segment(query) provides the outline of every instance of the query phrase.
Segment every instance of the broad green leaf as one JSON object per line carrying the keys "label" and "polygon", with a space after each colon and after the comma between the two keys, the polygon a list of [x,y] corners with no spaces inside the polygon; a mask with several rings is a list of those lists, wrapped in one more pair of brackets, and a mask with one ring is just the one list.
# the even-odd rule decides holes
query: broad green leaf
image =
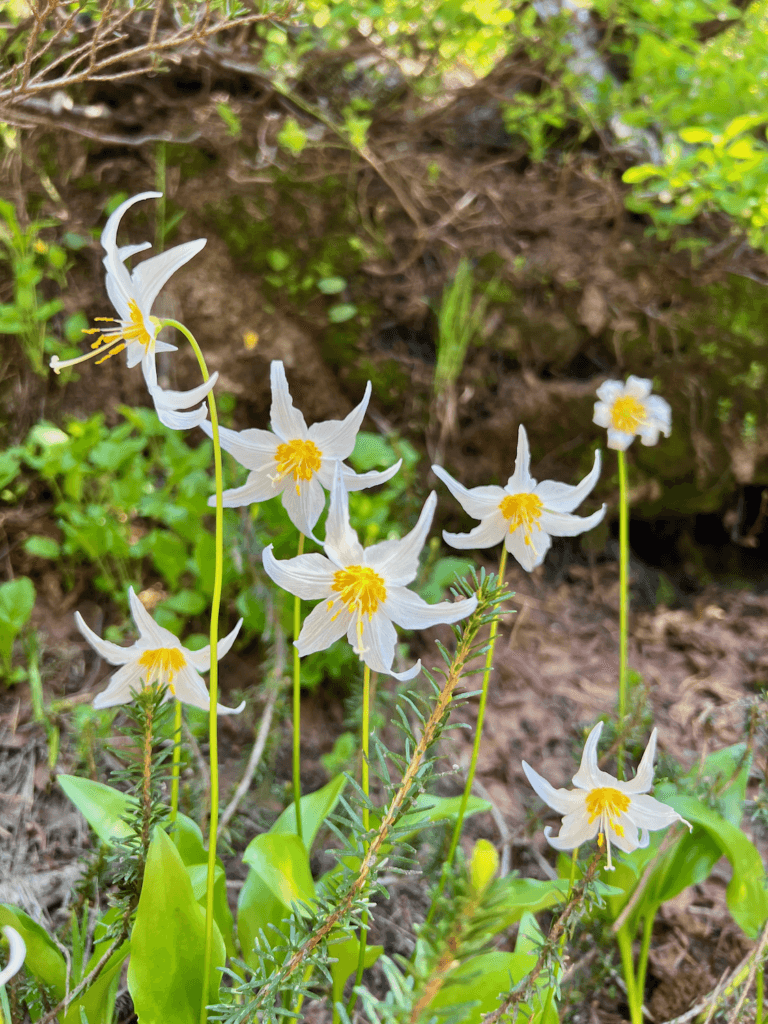
{"label": "broad green leaf", "polygon": [[[100,1022],[107,1019],[106,1014],[117,987],[122,966],[130,951],[130,941],[125,941],[113,954],[96,979],[86,990],[81,997],[72,1003],[63,1019],[64,1024],[81,1024],[83,1012],[89,1022]],[[100,949],[98,956],[94,953],[86,970],[86,974],[93,968],[104,951]]]}
{"label": "broad green leaf", "polygon": [[250,869],[238,901],[237,931],[243,958],[248,965],[254,969],[258,966],[258,957],[254,950],[254,943],[262,932],[271,946],[282,941],[281,923],[290,916],[290,910],[273,893],[257,872]]}
{"label": "broad green leaf", "polygon": [[12,927],[21,935],[26,947],[25,967],[31,972],[38,981],[50,987],[57,1001],[61,1000],[65,994],[66,972],[66,964],[63,957],[52,940],[41,926],[21,910],[5,904],[0,904],[0,926],[8,925]]}
{"label": "broad green leaf", "polygon": [[[359,941],[357,936],[336,932],[329,937],[328,944],[328,950],[329,958],[333,961],[330,965],[332,980],[332,994],[334,1004],[342,1000],[345,985],[349,977],[356,971],[359,955]],[[366,968],[371,967],[376,961],[383,951],[384,946],[367,946],[364,955],[364,963]]]}
{"label": "broad green leaf", "polygon": [[15,635],[27,622],[34,606],[35,598],[35,588],[29,577],[21,576],[13,580],[8,581],[0,585],[0,629],[7,628]]}
{"label": "broad green leaf", "polygon": [[641,183],[652,177],[664,176],[664,172],[662,169],[650,164],[642,164],[627,169],[622,176],[622,181],[628,184],[634,184]]}
{"label": "broad green leaf", "polygon": [[[196,897],[203,907],[206,902],[208,853],[201,830],[194,820],[179,812],[172,832],[171,837],[184,863],[189,871]],[[214,876],[214,918],[224,940],[228,957],[233,957],[236,952],[234,941],[234,922],[227,897],[225,872],[222,860],[217,855]]]}
{"label": "broad green leaf", "polygon": [[110,845],[116,840],[124,839],[132,833],[124,819],[128,815],[130,800],[127,795],[102,783],[65,774],[61,774],[56,778],[64,792],[80,811],[94,830],[101,841]]}
{"label": "broad green leaf", "polygon": [[747,786],[752,760],[752,756],[745,743],[740,743],[718,750],[707,756],[702,763],[697,763],[684,778],[695,785],[705,781],[709,789],[714,795],[718,808],[732,825],[739,827],[743,818]]}
{"label": "broad green leaf", "polygon": [[537,912],[565,901],[568,890],[568,881],[564,879],[545,881],[527,878],[507,877],[495,881],[490,894],[489,905],[494,910],[498,930],[503,930],[520,920],[526,911]]}
{"label": "broad green leaf", "polygon": [[341,303],[333,306],[328,310],[328,318],[333,323],[343,323],[353,318],[357,313],[357,306],[351,303]]}
{"label": "broad green leaf", "polygon": [[[459,810],[462,797],[440,797],[421,793],[415,804],[416,809],[403,816],[398,826],[398,838],[402,840],[411,837],[423,828],[441,821],[450,820],[455,820]],[[465,817],[488,810],[492,807],[489,802],[470,795],[466,808]]]}
{"label": "broad green leaf", "polygon": [[28,538],[24,543],[24,548],[27,553],[36,557],[40,557],[50,559],[55,559],[60,558],[61,548],[58,542],[52,538],[40,535],[35,535]]}
{"label": "broad green leaf", "polygon": [[131,953],[128,971],[128,984],[138,1017],[145,1024],[164,1024],[167,1020],[177,1024],[199,1024],[200,1008],[203,1001],[208,1004],[217,1002],[221,975],[218,968],[223,967],[226,957],[224,943],[215,921],[211,971],[208,981],[204,983],[205,912],[194,898],[191,881],[176,847],[161,827],[156,827],[150,844],[139,903],[131,939]]}
{"label": "broad green leaf", "polygon": [[[320,789],[312,793],[302,796],[300,801],[303,839],[306,849],[310,852],[320,826],[334,809],[347,781],[344,775],[338,775]],[[295,804],[291,803],[282,813],[269,830],[270,834],[297,834]]]}
{"label": "broad green leaf", "polygon": [[314,900],[315,890],[306,849],[303,842],[294,834],[284,834],[265,833],[255,837],[249,844],[243,855],[243,860],[259,874],[264,882],[275,897],[288,907],[295,901],[310,903]]}

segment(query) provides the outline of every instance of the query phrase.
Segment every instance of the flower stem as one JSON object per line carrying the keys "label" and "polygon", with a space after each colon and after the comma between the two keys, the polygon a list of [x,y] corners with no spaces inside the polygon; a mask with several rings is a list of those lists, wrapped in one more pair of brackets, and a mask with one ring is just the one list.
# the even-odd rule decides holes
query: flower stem
{"label": "flower stem", "polygon": [[[652,907],[651,912],[647,913],[644,919],[641,946],[637,967],[636,976],[636,994],[641,1005],[642,1003],[645,986],[646,974],[654,921],[656,914],[656,908]],[[642,1009],[640,1006],[640,1015],[642,1018]]]}
{"label": "flower stem", "polygon": [[182,717],[182,703],[177,698],[175,702],[173,752],[172,769],[170,821],[172,825],[176,820],[178,810],[180,767],[181,741]]}
{"label": "flower stem", "polygon": [[[209,680],[209,749],[210,771],[210,807],[206,899],[206,926],[203,983],[203,996],[200,1012],[200,1024],[207,1024],[207,995],[209,991],[208,981],[211,971],[213,936],[213,913],[219,798],[217,717],[218,681],[218,667],[217,650],[219,615],[223,578],[223,484],[222,461],[216,405],[213,393],[209,392],[207,398],[209,406],[214,454],[214,465],[216,496],[215,521],[215,552],[214,583],[211,604],[210,637],[211,658]],[[204,382],[210,378],[202,351],[191,332],[180,322],[168,319],[162,321],[163,326],[173,326],[185,336],[194,350]]]}
{"label": "flower stem", "polygon": [[[447,856],[444,863],[437,891],[434,896],[426,919],[425,924],[431,923],[436,909],[438,898],[443,889],[447,874],[452,864],[458,844],[469,799],[474,780],[481,741],[490,676],[492,668],[499,617],[498,610],[491,623],[478,714],[475,736],[469,769]],[[503,543],[500,559],[497,585],[502,586],[506,569],[507,549]]]}
{"label": "flower stem", "polygon": [[619,744],[617,758],[617,776],[620,781],[624,777],[624,722],[626,714],[627,666],[629,593],[629,531],[627,473],[625,452],[619,449],[618,453],[619,479],[619,533],[620,555],[620,626],[618,722]]}
{"label": "flower stem", "polygon": [[763,1024],[764,996],[764,964],[762,958],[756,972],[756,1007],[755,1024]]}
{"label": "flower stem", "polygon": [[[371,674],[370,667],[365,663],[364,668],[362,717],[362,754],[361,777],[362,789],[367,799],[369,796],[369,738],[370,716],[370,684]],[[355,986],[360,986],[365,963],[367,935],[368,914],[365,910],[361,916],[361,926],[359,940],[358,960],[355,979]],[[366,804],[363,809],[363,824],[367,834],[370,826],[370,816],[369,809]],[[347,1012],[350,1018],[356,1002],[356,995],[353,991],[347,1006]],[[365,845],[366,854],[368,852],[369,844],[366,838]]]}
{"label": "flower stem", "polygon": [[[299,652],[294,644],[293,651],[293,786],[297,836],[303,840],[301,808],[300,751],[300,742],[301,738],[300,723],[301,712],[300,697],[301,670]],[[295,595],[294,602],[294,640],[298,639],[301,627],[301,599]],[[297,555],[301,557],[303,553],[305,536],[300,532]]]}

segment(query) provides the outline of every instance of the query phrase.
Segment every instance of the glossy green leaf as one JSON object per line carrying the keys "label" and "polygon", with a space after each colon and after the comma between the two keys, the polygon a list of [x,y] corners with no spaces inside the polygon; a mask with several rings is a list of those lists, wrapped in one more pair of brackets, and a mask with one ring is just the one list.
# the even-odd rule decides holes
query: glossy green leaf
{"label": "glossy green leaf", "polygon": [[249,844],[243,855],[243,860],[258,873],[275,898],[289,908],[293,902],[300,901],[310,903],[314,900],[315,890],[306,849],[303,842],[296,835],[265,833],[255,837]]}
{"label": "glossy green leaf", "polygon": [[178,851],[170,839],[160,827],[156,827],[150,845],[139,903],[131,939],[131,955],[128,970],[128,984],[139,1020],[144,1024],[198,1024],[203,997],[208,1004],[217,1002],[221,975],[218,969],[225,964],[225,946],[215,921],[211,975],[204,985],[205,912],[194,898],[191,881]]}
{"label": "glossy green leaf", "polygon": [[87,779],[64,774],[59,774],[57,780],[64,792],[81,812],[102,842],[111,845],[115,840],[127,838],[132,831],[123,819],[129,812],[129,798],[123,793],[102,783]]}
{"label": "glossy green leaf", "polygon": [[283,921],[290,916],[290,910],[282,901],[278,899],[256,871],[251,869],[241,890],[238,902],[237,931],[243,958],[248,965],[255,969],[258,963],[258,957],[254,950],[254,943],[262,932],[270,945],[278,944],[287,930],[281,927]]}
{"label": "glossy green leaf", "polygon": [[[322,824],[334,809],[347,782],[345,775],[338,775],[320,789],[312,793],[302,796],[300,801],[303,839],[307,850],[311,850],[318,831]],[[291,803],[282,813],[269,830],[271,834],[297,834],[296,824],[295,805]]]}
{"label": "glossy green leaf", "polygon": [[[184,863],[189,871],[196,897],[202,906],[206,904],[208,852],[200,828],[194,820],[179,811],[171,837]],[[214,918],[224,940],[228,957],[233,957],[236,952],[234,941],[234,922],[227,897],[225,872],[222,860],[217,856],[214,877]]]}
{"label": "glossy green leaf", "polygon": [[0,927],[7,925],[12,927],[21,935],[26,947],[25,967],[31,972],[38,981],[51,988],[57,1001],[61,1000],[65,994],[66,964],[62,955],[43,927],[22,911],[6,904],[0,904]]}

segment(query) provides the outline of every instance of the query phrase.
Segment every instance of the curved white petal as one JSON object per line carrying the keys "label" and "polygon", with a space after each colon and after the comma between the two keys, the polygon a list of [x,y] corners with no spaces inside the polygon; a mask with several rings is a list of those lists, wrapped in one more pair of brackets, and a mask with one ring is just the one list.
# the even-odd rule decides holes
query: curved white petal
{"label": "curved white petal", "polygon": [[637,826],[630,813],[622,813],[618,815],[616,821],[619,831],[608,822],[606,824],[606,829],[610,842],[625,853],[631,853],[640,846]]}
{"label": "curved white petal", "polygon": [[168,687],[168,699],[172,696],[174,691],[178,700],[206,711],[210,709],[210,699],[209,692],[202,678],[191,664],[187,664],[176,674],[173,680],[173,691]]}
{"label": "curved white petal", "polygon": [[[110,256],[106,256],[102,261],[107,271],[105,284],[108,296],[118,314],[118,318],[124,322],[130,322],[130,311],[129,302],[132,297],[131,291],[130,277],[122,262],[113,258],[110,264]],[[126,348],[132,347],[143,351],[142,346],[137,344]]]}
{"label": "curved white petal", "polygon": [[671,407],[667,401],[660,396],[652,395],[647,398],[645,403],[647,416],[654,419],[658,422],[660,427],[668,438],[671,428]]}
{"label": "curved white petal", "polygon": [[551,536],[562,537],[579,535],[597,526],[603,519],[608,508],[604,503],[599,510],[587,517],[581,517],[566,513],[546,511],[542,512],[539,522],[542,530]]}
{"label": "curved white petal", "polygon": [[643,402],[651,393],[653,385],[652,379],[640,378],[631,374],[627,379],[624,389],[624,395],[628,397],[632,397]]}
{"label": "curved white petal", "polygon": [[[210,644],[194,652],[183,648],[186,659],[198,672],[207,672],[210,668]],[[238,634],[243,623],[242,617],[231,632],[217,641],[217,660],[221,660],[230,650]]]}
{"label": "curved white petal", "polygon": [[508,481],[505,490],[508,494],[532,493],[536,485],[536,481],[530,474],[530,450],[526,432],[524,426],[519,424],[517,453],[514,472]]}
{"label": "curved white petal", "polygon": [[636,435],[628,432],[621,431],[609,426],[607,438],[607,446],[613,450],[618,450],[625,451],[633,441]]}
{"label": "curved white petal", "polygon": [[[360,620],[354,615],[347,629],[347,637],[355,652],[374,671],[390,674],[392,670],[397,639],[396,630],[386,614],[379,610],[370,616],[363,615]],[[362,622],[362,635],[358,634],[358,621]]]}
{"label": "curved white petal", "polygon": [[198,409],[184,412],[172,410],[163,403],[162,399],[158,397],[157,393],[160,389],[155,388],[151,393],[159,421],[165,426],[173,430],[186,430],[199,426],[208,416],[208,406],[204,403],[200,405]]}
{"label": "curved white petal", "polygon": [[451,493],[471,517],[478,519],[483,519],[495,512],[506,495],[504,489],[498,486],[490,485],[468,489],[456,480],[439,465],[432,465],[432,471],[448,488]]}
{"label": "curved white petal", "polygon": [[147,241],[142,243],[134,244],[118,247],[117,252],[117,257],[119,261],[123,263],[132,256],[148,249],[152,247],[152,243]]}
{"label": "curved white petal", "polygon": [[590,493],[596,484],[600,474],[601,464],[601,454],[598,449],[595,453],[593,467],[589,474],[578,484],[574,486],[554,481],[544,481],[538,484],[534,492],[542,501],[547,511],[562,513],[572,513]]}
{"label": "curved white petal", "polygon": [[371,383],[368,381],[363,399],[343,420],[330,420],[315,424],[308,429],[308,438],[314,442],[326,458],[333,459],[346,459],[354,449],[356,438],[364,417],[371,396]]}
{"label": "curved white petal", "polygon": [[654,446],[658,443],[661,427],[655,420],[648,420],[638,426],[637,433],[641,440],[641,443],[645,446]]}
{"label": "curved white petal", "polygon": [[[223,492],[222,499],[223,507],[228,508],[240,507],[269,500],[281,493],[284,481],[277,485],[265,472],[260,473],[254,471],[249,474],[245,484],[237,488],[228,489]],[[208,507],[216,507],[216,494],[208,498]]]}
{"label": "curved white petal", "polygon": [[330,558],[340,566],[363,564],[365,560],[365,551],[360,543],[356,532],[352,529],[349,519],[348,496],[343,478],[341,461],[335,463],[334,479],[331,491],[329,512],[326,522],[324,547]]}
{"label": "curved white petal", "polygon": [[366,553],[367,564],[378,571],[385,579],[387,586],[405,586],[416,578],[419,556],[424,545],[432,522],[437,501],[436,493],[432,491],[428,497],[423,507],[416,525],[405,537],[395,542],[383,542],[371,546]]}
{"label": "curved white petal", "polygon": [[158,625],[153,619],[131,587],[129,587],[129,600],[132,616],[140,634],[141,641],[146,641],[151,647],[164,648],[174,648],[181,649],[180,641],[172,632]]}
{"label": "curved white petal", "polygon": [[396,672],[390,669],[388,674],[393,678],[402,681],[408,681],[413,679],[421,672],[422,664],[420,658],[412,667],[401,672]]}
{"label": "curved white petal", "polygon": [[327,599],[336,597],[331,588],[336,568],[325,556],[318,553],[303,554],[293,558],[277,560],[273,554],[273,546],[269,545],[262,553],[262,559],[265,571],[274,582],[283,589],[305,600],[322,598]]}
{"label": "curved white petal", "polygon": [[539,797],[550,807],[563,816],[584,810],[586,797],[582,791],[571,791],[560,788],[556,789],[544,778],[523,760],[522,767],[530,784]]}
{"label": "curved white petal", "polygon": [[117,250],[116,237],[119,224],[125,212],[137,202],[151,198],[161,198],[163,193],[154,191],[145,191],[126,200],[115,209],[109,217],[101,235],[101,245],[106,250]]}
{"label": "curved white petal", "polygon": [[[342,463],[342,474],[345,486],[348,492],[353,491],[358,491],[383,484],[396,475],[402,464],[402,460],[398,460],[396,464],[384,470],[378,471],[374,470],[361,474],[356,474],[353,470]],[[325,486],[319,471],[317,476]]]}
{"label": "curved white petal", "polygon": [[313,609],[304,621],[301,631],[295,645],[301,657],[326,649],[337,640],[341,638],[347,630],[353,614],[339,601],[332,602],[327,600],[322,602]]}
{"label": "curved white petal", "polygon": [[[219,426],[219,434],[221,447],[232,455],[238,463],[251,470],[276,473],[276,451],[280,441],[272,432],[255,428],[238,431]],[[199,425],[210,439],[213,435],[212,424],[208,421]]]}
{"label": "curved white petal", "polygon": [[403,587],[396,586],[387,589],[387,595],[382,607],[387,616],[402,629],[424,629],[439,624],[455,623],[473,613],[477,605],[477,598],[473,597],[455,602],[445,601],[430,605],[417,594]]}
{"label": "curved white petal", "polygon": [[124,665],[110,678],[107,688],[95,697],[92,707],[100,709],[126,703],[134,699],[136,693],[143,689],[146,670],[135,660]]}
{"label": "curved white petal", "polygon": [[654,727],[634,778],[623,784],[622,791],[627,794],[637,794],[646,793],[653,787],[654,764],[657,742],[657,729]]}
{"label": "curved white petal", "polygon": [[142,262],[133,270],[131,281],[141,308],[148,316],[159,291],[176,271],[196,255],[206,244],[206,239],[198,239],[174,247]]}
{"label": "curved white petal", "polygon": [[7,925],[3,925],[2,930],[9,944],[9,955],[8,962],[5,968],[0,971],[0,986],[2,986],[19,972],[24,962],[26,954],[26,945],[20,933],[14,927]]}
{"label": "curved white petal", "polygon": [[518,561],[522,568],[529,572],[542,563],[551,545],[551,540],[548,534],[540,529],[531,531],[527,539],[522,529],[519,527],[511,532],[507,532],[505,543],[507,550]]}
{"label": "curved white petal", "polygon": [[314,476],[307,480],[296,483],[289,475],[283,491],[282,503],[292,522],[304,536],[311,536],[325,505],[325,493],[320,483]]}
{"label": "curved white petal", "polygon": [[604,428],[610,428],[612,421],[612,407],[604,402],[599,401],[594,404],[593,421],[597,425]]}
{"label": "curved white petal", "polygon": [[690,824],[668,805],[647,794],[641,794],[632,797],[628,813],[637,826],[654,831],[665,828],[678,821],[682,822],[691,828]]}
{"label": "curved white petal", "polygon": [[544,830],[544,835],[549,845],[558,850],[571,850],[594,839],[598,831],[598,820],[593,821],[590,825],[587,814],[578,814],[568,819],[564,818],[559,835],[554,838],[551,834],[552,829],[548,825]]}
{"label": "curved white petal", "polygon": [[295,408],[290,394],[283,364],[281,360],[272,360],[270,367],[272,401],[270,414],[272,429],[283,442],[298,439],[307,439],[308,431],[305,419],[299,410]]}
{"label": "curved white petal", "polygon": [[600,770],[597,761],[597,747],[604,723],[599,721],[591,731],[586,741],[579,769],[573,779],[573,784],[581,789],[591,789],[605,787],[615,788],[623,792],[623,784],[619,783],[617,779],[609,774]]}
{"label": "curved white petal", "polygon": [[114,665],[124,665],[133,659],[135,655],[135,644],[128,647],[121,647],[113,643],[104,640],[92,631],[85,622],[80,613],[75,611],[75,621],[78,629],[83,636],[104,660]]}
{"label": "curved white petal", "polygon": [[596,390],[596,394],[599,400],[603,402],[610,408],[614,403],[624,392],[624,385],[621,381],[613,380],[607,380],[600,385]]}
{"label": "curved white petal", "polygon": [[166,390],[158,387],[153,390],[153,396],[156,406],[161,403],[166,409],[177,410],[188,408],[203,401],[214,387],[218,380],[218,371],[216,371],[204,382],[192,389],[185,391]]}
{"label": "curved white petal", "polygon": [[444,531],[443,538],[452,547],[463,550],[484,548],[496,545],[503,540],[508,531],[508,522],[499,511],[487,517],[469,532],[465,534],[454,534]]}

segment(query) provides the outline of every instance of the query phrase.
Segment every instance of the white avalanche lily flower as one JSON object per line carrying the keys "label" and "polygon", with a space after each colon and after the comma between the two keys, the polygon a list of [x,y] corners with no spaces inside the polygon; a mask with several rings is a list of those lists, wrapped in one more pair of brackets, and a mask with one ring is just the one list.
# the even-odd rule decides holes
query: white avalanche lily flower
{"label": "white avalanche lily flower", "polygon": [[[108,687],[94,699],[93,706],[99,709],[127,703],[134,698],[136,691],[154,684],[167,687],[167,699],[174,697],[183,702],[208,711],[211,706],[208,691],[199,673],[210,670],[211,656],[210,645],[193,652],[182,646],[174,634],[156,624],[131,587],[129,595],[132,616],[140,635],[138,640],[131,646],[126,648],[101,639],[86,624],[79,612],[74,613],[78,629],[91,646],[108,662],[122,667],[110,678]],[[217,643],[217,660],[221,659],[230,649],[242,625],[242,618],[230,633]],[[236,709],[217,705],[218,714],[238,714],[244,709],[245,701]]]}
{"label": "white avalanche lily flower", "polygon": [[668,402],[659,396],[651,395],[653,381],[629,375],[626,384],[613,380],[605,381],[597,390],[598,400],[594,406],[593,422],[608,429],[607,447],[625,451],[638,434],[645,447],[657,444],[660,432],[669,438],[671,431],[671,408]]}
{"label": "white avalanche lily flower", "polygon": [[129,369],[140,362],[148,388],[157,387],[155,356],[157,352],[176,351],[176,346],[157,340],[160,321],[151,315],[151,308],[159,292],[173,274],[205,246],[207,239],[200,239],[182,244],[142,262],[130,273],[123,263],[127,258],[152,246],[148,242],[118,248],[116,238],[119,224],[126,210],[141,200],[162,197],[160,192],[144,192],[125,201],[110,215],[101,237],[101,243],[106,252],[103,262],[106,269],[106,286],[108,294],[118,314],[118,319],[103,317],[98,319],[115,327],[95,328],[85,332],[99,335],[90,347],[94,350],[87,355],[61,362],[55,355],[49,364],[57,374],[63,368],[100,355],[99,363],[125,349]]}
{"label": "white avalanche lily flower", "polygon": [[10,926],[3,926],[2,931],[8,941],[9,947],[9,958],[6,967],[0,971],[0,986],[2,986],[19,972],[24,962],[26,954],[26,948],[24,940],[17,930]]}
{"label": "white avalanche lily flower", "polygon": [[304,600],[322,599],[307,617],[295,645],[301,657],[327,648],[345,633],[356,654],[374,671],[385,673],[401,680],[411,679],[420,671],[421,661],[405,672],[395,673],[392,668],[397,638],[393,623],[407,629],[423,629],[441,623],[454,623],[472,613],[477,606],[477,597],[430,605],[406,587],[416,578],[419,555],[427,537],[436,505],[436,493],[429,494],[415,528],[401,540],[387,540],[363,549],[349,521],[348,499],[341,464],[337,463],[324,542],[325,556],[315,552],[279,561],[274,558],[271,544],[262,552],[265,571],[279,586]]}
{"label": "white avalanche lily flower", "polygon": [[[310,536],[325,506],[324,489],[331,491],[336,464],[351,455],[371,394],[371,383],[367,384],[363,401],[342,420],[328,420],[308,427],[302,413],[293,406],[282,361],[276,360],[271,362],[271,420],[272,432],[255,428],[238,431],[220,428],[221,445],[242,465],[251,471],[244,486],[224,491],[223,507],[236,507],[268,500],[280,494],[285,508],[292,522],[303,535]],[[373,471],[358,475],[349,467],[342,464],[343,477],[347,490],[356,491],[384,483],[396,474],[401,464],[401,460],[385,471]],[[211,424],[206,421],[199,425],[212,438]],[[215,496],[209,499],[209,505],[215,506]]]}
{"label": "white avalanche lily flower", "polygon": [[600,471],[600,451],[596,452],[592,471],[576,487],[549,480],[538,483],[530,474],[530,452],[525,428],[520,424],[515,469],[505,487],[490,485],[467,489],[436,464],[431,467],[435,475],[443,481],[468,514],[482,522],[467,534],[442,533],[448,545],[461,549],[486,548],[504,540],[507,551],[529,572],[542,563],[551,543],[551,536],[576,536],[596,526],[604,517],[607,506],[584,518],[569,514],[589,495],[597,481]]}
{"label": "white avalanche lily flower", "polygon": [[[165,390],[157,386],[149,387],[159,421],[170,429],[178,430],[187,429],[200,425],[207,418],[208,406],[204,400],[219,378],[217,370],[202,384],[188,391],[177,391]],[[199,402],[203,403],[196,409],[184,412],[179,410],[187,409]]]}
{"label": "white avalanche lily flower", "polygon": [[559,835],[553,839],[550,827],[545,828],[544,833],[550,845],[559,850],[571,850],[597,837],[601,849],[605,841],[607,849],[607,869],[613,870],[611,858],[611,841],[626,854],[649,845],[649,830],[660,830],[680,821],[692,830],[692,826],[669,806],[646,794],[652,788],[657,732],[654,728],[634,779],[625,783],[598,769],[597,746],[603,725],[601,721],[591,730],[585,746],[579,770],[573,778],[574,790],[556,789],[523,760],[522,765],[529,782],[539,797],[564,817]]}

